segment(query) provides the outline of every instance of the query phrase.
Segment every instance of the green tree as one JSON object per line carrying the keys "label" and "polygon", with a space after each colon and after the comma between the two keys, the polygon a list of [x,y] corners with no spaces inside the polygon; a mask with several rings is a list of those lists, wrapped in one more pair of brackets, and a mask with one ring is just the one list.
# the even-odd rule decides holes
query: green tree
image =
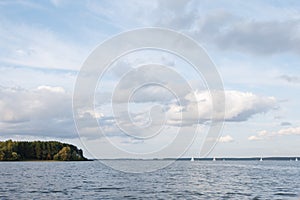
{"label": "green tree", "polygon": [[12,152],[11,156],[11,160],[14,161],[15,161],[19,160],[19,156],[16,152]]}
{"label": "green tree", "polygon": [[72,160],[87,160],[83,156],[82,150],[79,150],[76,146],[68,144],[55,141],[46,142],[40,141],[29,142],[27,141],[16,141],[8,140],[4,142],[0,142],[0,161],[26,160],[52,160],[52,159],[65,161]]}
{"label": "green tree", "polygon": [[5,159],[5,153],[2,151],[0,151],[0,159],[1,161]]}
{"label": "green tree", "polygon": [[40,142],[41,141],[37,141],[35,147],[36,159],[40,160],[42,157],[42,152]]}
{"label": "green tree", "polygon": [[55,156],[54,154],[54,160],[68,161],[71,160],[71,149],[68,145],[67,147],[63,147]]}

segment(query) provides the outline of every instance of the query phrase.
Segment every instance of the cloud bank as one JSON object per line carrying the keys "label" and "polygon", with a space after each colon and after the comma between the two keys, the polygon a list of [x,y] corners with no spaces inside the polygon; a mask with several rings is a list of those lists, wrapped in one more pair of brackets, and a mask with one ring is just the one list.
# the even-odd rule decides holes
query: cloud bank
{"label": "cloud bank", "polygon": [[[2,114],[0,117],[0,125],[2,130],[2,134],[16,134],[39,135],[45,135],[53,137],[72,137],[77,136],[74,125],[72,110],[72,94],[65,91],[63,87],[42,85],[34,89],[10,88],[0,87],[0,111]],[[184,105],[178,105],[171,102],[167,105],[165,101],[159,105],[166,109],[160,109],[160,116],[166,116],[166,122],[168,126],[187,126],[198,120],[200,124],[210,120],[211,119],[212,105],[210,93],[207,91],[197,91],[195,94],[197,98],[196,102],[190,101],[189,94],[185,96],[186,101]],[[265,113],[276,108],[276,99],[273,97],[264,97],[253,94],[230,90],[225,92],[226,102],[225,121],[234,121],[236,122],[245,121],[257,114]],[[118,133],[113,116],[104,114],[100,111],[93,111],[85,110],[80,116],[86,120],[86,132],[92,135],[98,133],[98,127],[90,127],[88,119],[97,119],[105,131],[116,134]],[[144,125],[149,119],[148,113],[145,109],[151,108],[151,103],[147,106],[141,106],[144,108],[139,112],[131,114],[136,125]],[[189,115],[191,109],[195,109],[198,105],[199,115]],[[151,122],[154,124],[161,125],[159,121],[161,117],[154,117]],[[188,117],[181,122],[181,112],[185,112]],[[124,124],[132,124],[132,121],[126,121],[120,121]],[[220,112],[218,116],[223,116]]]}

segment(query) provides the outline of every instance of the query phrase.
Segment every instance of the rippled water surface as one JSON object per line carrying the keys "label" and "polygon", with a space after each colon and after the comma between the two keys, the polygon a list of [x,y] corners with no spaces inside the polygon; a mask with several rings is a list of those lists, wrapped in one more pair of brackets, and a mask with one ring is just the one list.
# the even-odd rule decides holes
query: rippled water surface
{"label": "rippled water surface", "polygon": [[[86,162],[0,162],[0,199],[116,199],[240,199],[299,199],[300,191],[300,162],[274,161],[266,161],[262,162],[252,161],[197,161],[193,162],[187,161],[178,161],[164,169],[149,173],[135,174],[120,172],[109,168],[103,165],[98,161],[90,161]],[[113,161],[121,164],[134,165],[151,165],[161,161]]]}

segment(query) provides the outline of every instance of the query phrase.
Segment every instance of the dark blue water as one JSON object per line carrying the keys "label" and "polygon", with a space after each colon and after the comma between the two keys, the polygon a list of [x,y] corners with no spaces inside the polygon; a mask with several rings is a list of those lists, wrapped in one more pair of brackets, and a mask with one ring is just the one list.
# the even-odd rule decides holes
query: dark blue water
{"label": "dark blue water", "polygon": [[[300,191],[300,162],[276,161],[266,161],[262,162],[252,161],[219,161],[215,162],[209,161],[197,161],[193,162],[185,161],[178,161],[164,169],[149,173],[135,174],[121,172],[113,170],[103,165],[98,161],[93,161],[89,162],[0,162],[0,199],[125,199],[239,199],[299,199]],[[141,162],[151,165],[161,161],[126,161],[128,165],[132,164],[137,165]],[[116,162],[124,163],[124,161],[111,161]]]}

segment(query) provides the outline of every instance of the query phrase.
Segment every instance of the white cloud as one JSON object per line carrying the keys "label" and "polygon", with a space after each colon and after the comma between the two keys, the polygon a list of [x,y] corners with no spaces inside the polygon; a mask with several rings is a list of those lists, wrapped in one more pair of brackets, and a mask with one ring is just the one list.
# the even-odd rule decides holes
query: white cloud
{"label": "white cloud", "polygon": [[[121,125],[130,130],[134,130],[133,124],[143,126],[148,124],[152,128],[149,128],[150,131],[159,129],[159,126],[170,127],[177,127],[175,126],[183,127],[192,126],[198,123],[203,124],[207,124],[211,119],[212,112],[213,110],[210,93],[207,91],[196,91],[195,93],[197,101],[194,101],[190,94],[185,96],[185,101],[181,102],[182,104],[176,104],[171,101],[162,103],[163,104],[155,103],[150,104],[140,103],[137,105],[130,105],[129,107],[133,106],[134,110],[138,111],[133,113],[131,109],[131,118],[127,118],[127,111],[121,112],[120,115],[116,116]],[[231,121],[238,122],[245,121],[257,114],[264,113],[276,108],[276,99],[273,97],[264,97],[256,95],[252,93],[246,93],[238,91],[225,91],[226,102],[225,121]],[[221,110],[217,104],[216,112],[217,120],[222,120],[223,115]],[[228,142],[232,140],[227,136],[221,139],[222,142]],[[153,111],[152,106],[160,106],[160,108],[154,112]],[[136,134],[143,135],[140,131],[136,131]],[[144,128],[146,134],[150,134]],[[220,99],[217,100],[221,101],[221,97]],[[199,113],[197,113],[197,108]]]}
{"label": "white cloud", "polygon": [[243,92],[231,90],[227,91],[225,91],[225,100],[226,104],[225,109],[225,120],[230,121],[244,121],[248,119],[254,115],[260,113],[264,113],[276,108],[276,99],[273,97],[269,97],[261,96],[254,94],[250,92]]}
{"label": "white cloud", "polygon": [[263,131],[258,132],[258,136],[263,137],[269,134],[268,133],[266,130],[261,130]]}
{"label": "white cloud", "polygon": [[264,140],[279,136],[294,135],[300,135],[300,127],[292,127],[288,128],[284,128],[277,131],[273,131],[269,132],[265,130],[260,131],[256,134],[258,135],[253,135],[249,137],[248,136],[248,140]]}
{"label": "white cloud", "polygon": [[223,143],[233,142],[235,140],[229,135],[225,135],[227,136],[221,136],[218,140],[218,142]]}
{"label": "white cloud", "polygon": [[287,128],[279,130],[276,134],[279,135],[300,135],[300,127],[293,127],[295,128],[289,127],[291,128]]}
{"label": "white cloud", "polygon": [[249,136],[248,139],[249,140],[251,141],[262,140],[262,138],[254,135],[253,136]]}
{"label": "white cloud", "polygon": [[261,130],[263,131],[259,131],[257,135],[253,135],[248,137],[248,140],[253,141],[262,140],[266,138],[269,138],[269,135],[267,131],[265,130]]}
{"label": "white cloud", "polygon": [[75,131],[72,114],[71,94],[64,91],[64,89],[60,87],[40,86],[40,87],[30,90],[19,88],[0,88],[0,110],[1,114],[0,119],[1,134],[8,135],[13,135],[22,134],[55,137],[74,137]]}
{"label": "white cloud", "polygon": [[60,87],[54,87],[43,85],[42,86],[38,86],[37,89],[37,90],[44,91],[42,90],[46,91],[44,90],[56,93],[65,93],[65,92],[64,88]]}
{"label": "white cloud", "polygon": [[79,112],[78,116],[81,118],[85,118],[87,116],[91,117],[95,119],[99,119],[104,117],[104,114],[100,112],[93,110],[84,110],[80,112]]}
{"label": "white cloud", "polygon": [[[126,130],[133,131],[135,135],[143,136],[144,134],[148,135],[155,130],[158,130],[161,126],[168,127],[173,127],[184,126],[182,127],[192,126],[198,123],[205,124],[211,120],[211,115],[213,110],[210,93],[207,91],[195,91],[196,101],[191,98],[191,94],[186,95],[181,104],[173,103],[177,101],[153,102],[126,103],[118,102],[114,102],[114,113],[117,116],[113,116],[111,108],[106,108],[104,110],[105,104],[100,107],[106,112],[100,112],[99,119],[100,126],[106,131],[115,134],[119,131],[115,120],[117,120],[119,125]],[[273,97],[266,97],[253,94],[254,93],[235,91],[231,90],[225,92],[226,107],[224,120],[238,122],[245,121],[257,114],[262,114],[277,108],[277,100]],[[217,120],[222,120],[223,115],[221,109],[217,104],[216,111]],[[90,118],[95,118],[93,112],[92,113],[84,111],[85,115],[89,114]],[[230,137],[226,137],[221,141],[230,140]],[[219,98],[217,102],[222,100],[223,102],[224,99]],[[122,112],[115,112],[121,108]],[[198,108],[199,115],[195,112]],[[221,97],[221,95],[217,95],[217,97]],[[128,111],[130,116],[128,118]],[[139,131],[143,129],[145,131]]]}
{"label": "white cloud", "polygon": [[[264,113],[276,108],[277,103],[275,97],[269,97],[259,96],[249,92],[243,92],[231,90],[228,91],[224,91],[225,97],[225,121],[245,121],[254,115]],[[183,110],[183,112],[191,113],[195,114],[195,112],[190,112],[196,110],[198,106],[199,116],[198,121],[206,121],[211,119],[211,115],[214,109],[216,113],[216,118],[221,120],[224,115],[221,108],[219,108],[217,104],[215,108],[213,108],[212,104],[211,95],[208,91],[196,91],[195,95],[197,99],[197,102],[190,101],[190,96],[193,94],[188,94],[185,98],[189,101],[183,108],[178,105],[172,105],[167,113],[171,116],[171,119],[176,121],[180,119],[181,115],[180,116],[178,110]],[[189,118],[193,118],[198,117],[197,114],[193,116],[189,116]],[[223,101],[223,99],[219,99],[218,101]],[[221,95],[217,96],[221,98]]]}

